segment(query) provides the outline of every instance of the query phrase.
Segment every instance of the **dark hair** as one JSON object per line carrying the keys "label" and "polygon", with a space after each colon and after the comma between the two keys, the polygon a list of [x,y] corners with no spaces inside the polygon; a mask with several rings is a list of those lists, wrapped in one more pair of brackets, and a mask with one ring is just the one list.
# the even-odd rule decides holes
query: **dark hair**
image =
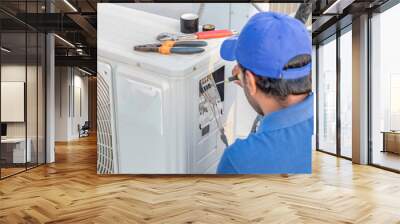
{"label": "dark hair", "polygon": [[[274,97],[280,101],[285,101],[288,95],[297,95],[309,93],[311,92],[311,72],[309,75],[296,79],[279,79],[266,77],[258,75],[252,72],[255,75],[257,87],[261,89],[265,94],[270,95]],[[299,68],[311,63],[311,55],[300,55],[293,58],[284,66],[284,70]],[[248,69],[239,64],[239,66],[242,70],[244,74],[246,70],[252,71]]]}

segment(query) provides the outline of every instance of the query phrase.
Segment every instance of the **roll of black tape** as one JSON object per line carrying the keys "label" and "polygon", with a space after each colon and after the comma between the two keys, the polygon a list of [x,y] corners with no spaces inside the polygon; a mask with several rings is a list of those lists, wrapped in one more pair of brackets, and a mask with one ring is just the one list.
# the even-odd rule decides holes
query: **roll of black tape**
{"label": "roll of black tape", "polygon": [[198,32],[198,29],[199,19],[198,15],[191,13],[186,13],[181,16],[180,21],[181,32],[187,34]]}

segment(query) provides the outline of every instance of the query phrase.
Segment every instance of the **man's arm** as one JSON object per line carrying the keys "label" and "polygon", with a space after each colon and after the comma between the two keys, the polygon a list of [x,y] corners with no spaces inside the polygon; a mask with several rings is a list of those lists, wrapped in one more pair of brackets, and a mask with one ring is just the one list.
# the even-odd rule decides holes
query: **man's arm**
{"label": "man's arm", "polygon": [[230,158],[229,157],[229,148],[227,149],[226,149],[219,163],[217,170],[217,174],[238,174],[238,172],[233,165],[233,164]]}

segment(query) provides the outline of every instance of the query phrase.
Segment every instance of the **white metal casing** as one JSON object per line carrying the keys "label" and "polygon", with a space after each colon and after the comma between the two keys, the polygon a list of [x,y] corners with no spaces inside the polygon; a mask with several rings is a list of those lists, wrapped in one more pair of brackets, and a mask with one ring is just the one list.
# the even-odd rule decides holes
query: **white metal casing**
{"label": "white metal casing", "polygon": [[225,65],[219,55],[219,50],[222,39],[209,40],[205,53],[193,55],[163,55],[155,53],[134,52],[132,46],[156,42],[155,37],[161,32],[167,32],[178,33],[180,21],[112,4],[98,4],[98,64],[109,64],[112,68],[110,84],[113,102],[111,106],[113,115],[112,121],[113,129],[114,158],[117,165],[116,173],[147,173],[152,174],[161,173],[165,174],[178,173],[214,173],[224,147],[219,138],[219,134],[215,122],[210,122],[210,130],[207,135],[201,136],[199,112],[199,80]]}

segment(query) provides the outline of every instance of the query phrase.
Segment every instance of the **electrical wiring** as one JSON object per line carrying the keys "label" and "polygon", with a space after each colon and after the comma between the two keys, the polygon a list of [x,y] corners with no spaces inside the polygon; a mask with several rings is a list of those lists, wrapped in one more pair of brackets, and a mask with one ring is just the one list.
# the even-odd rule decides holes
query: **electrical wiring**
{"label": "electrical wiring", "polygon": [[[202,92],[201,94],[208,102],[210,106],[209,106],[212,112],[214,118],[216,122],[218,128],[220,132],[220,136],[222,141],[226,146],[227,147],[229,146],[226,135],[225,134],[224,129],[221,122],[220,117],[221,116],[217,116],[218,112],[217,113],[218,109],[217,102],[214,102],[211,97],[207,92],[203,85],[201,87],[203,91]],[[212,84],[214,88],[217,88],[214,81],[212,81]]]}

